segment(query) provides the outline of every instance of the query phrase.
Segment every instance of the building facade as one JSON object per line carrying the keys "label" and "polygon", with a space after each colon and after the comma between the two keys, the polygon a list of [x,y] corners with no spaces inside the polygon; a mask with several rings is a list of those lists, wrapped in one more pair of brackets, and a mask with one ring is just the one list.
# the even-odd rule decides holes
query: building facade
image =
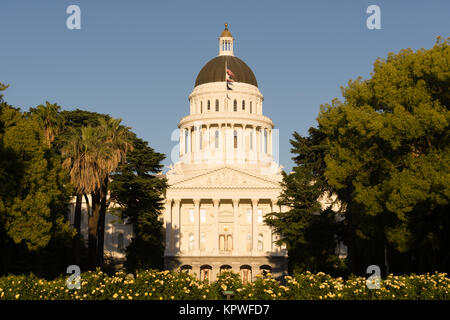
{"label": "building facade", "polygon": [[239,272],[244,282],[252,281],[257,273],[271,272],[276,278],[287,274],[287,250],[275,244],[276,236],[264,222],[264,214],[286,209],[276,205],[281,189],[280,184],[282,167],[274,161],[273,150],[274,125],[271,119],[263,114],[263,96],[259,90],[255,75],[245,62],[234,56],[234,40],[226,25],[219,39],[219,55],[208,62],[201,70],[196,79],[194,88],[189,97],[190,113],[179,121],[179,159],[166,174],[169,186],[166,193],[166,204],[164,212],[165,242],[165,268],[172,270],[180,270],[195,274],[202,279],[215,280],[218,274],[224,270]]}

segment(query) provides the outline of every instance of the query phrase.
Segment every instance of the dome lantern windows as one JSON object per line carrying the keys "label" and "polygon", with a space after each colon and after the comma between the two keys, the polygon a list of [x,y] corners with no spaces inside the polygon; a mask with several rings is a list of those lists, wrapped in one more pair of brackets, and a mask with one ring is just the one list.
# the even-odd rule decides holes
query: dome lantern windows
{"label": "dome lantern windows", "polygon": [[237,112],[237,100],[234,100],[233,103],[233,111],[236,112]]}

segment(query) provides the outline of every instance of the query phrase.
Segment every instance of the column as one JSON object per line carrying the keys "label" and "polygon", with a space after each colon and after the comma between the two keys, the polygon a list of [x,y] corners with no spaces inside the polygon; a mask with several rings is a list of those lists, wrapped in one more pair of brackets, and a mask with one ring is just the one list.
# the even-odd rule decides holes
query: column
{"label": "column", "polygon": [[233,223],[234,227],[233,234],[233,253],[236,254],[239,252],[238,244],[239,232],[239,199],[234,199],[232,200],[233,204]]}
{"label": "column", "polygon": [[180,135],[179,142],[180,144],[179,149],[179,153],[180,159],[181,157],[184,153],[184,142],[183,144],[184,129],[182,128],[179,129]]}
{"label": "column", "polygon": [[181,243],[181,229],[180,216],[181,218],[180,211],[180,203],[181,203],[180,199],[174,199],[173,212],[172,210],[173,217],[172,221],[173,225],[173,230],[172,228],[173,234],[173,247],[175,255],[180,253]]}
{"label": "column", "polygon": [[257,213],[258,199],[252,199],[252,244],[253,242],[252,248],[252,252],[255,254],[257,251],[258,231],[258,228]]}
{"label": "column", "polygon": [[272,129],[268,129],[268,154],[272,156]]}
{"label": "column", "polygon": [[[279,210],[279,206],[277,203],[277,199],[271,199],[271,211],[272,213],[277,212],[278,214]],[[270,228],[271,239],[271,244],[270,248],[271,252],[274,252],[276,248],[276,246],[274,243],[274,234],[272,228]]]}
{"label": "column", "polygon": [[170,254],[172,250],[172,227],[173,229],[172,220],[172,199],[166,199],[165,208],[165,214],[164,225],[166,234],[165,241],[165,249],[166,255]]}
{"label": "column", "polygon": [[257,142],[256,144],[257,139],[256,130],[256,126],[253,126],[253,132],[252,151],[253,160],[257,160]]}
{"label": "column", "polygon": [[213,233],[212,231],[213,239],[213,246],[214,254],[218,254],[219,244],[219,208],[220,200],[218,199],[213,199],[214,210],[214,214]]}
{"label": "column", "polygon": [[194,211],[195,215],[194,224],[194,252],[199,253],[200,251],[200,199],[194,199],[194,207],[195,207]]}

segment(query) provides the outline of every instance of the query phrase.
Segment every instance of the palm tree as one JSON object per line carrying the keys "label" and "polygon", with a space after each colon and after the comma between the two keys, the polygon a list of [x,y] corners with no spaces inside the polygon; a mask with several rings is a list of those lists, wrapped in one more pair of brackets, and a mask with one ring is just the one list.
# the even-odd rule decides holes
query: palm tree
{"label": "palm tree", "polygon": [[60,108],[56,103],[52,104],[47,101],[45,106],[40,104],[37,108],[31,110],[37,117],[43,128],[44,136],[44,140],[48,148],[51,144],[59,132],[61,127],[62,118],[59,112]]}
{"label": "palm tree", "polygon": [[[77,233],[74,240],[74,252],[76,264],[80,263],[80,255],[79,250],[80,246],[81,214],[81,203],[83,195],[86,195],[100,189],[102,176],[102,167],[99,163],[98,159],[100,159],[103,154],[107,152],[105,145],[101,143],[100,131],[93,127],[82,127],[80,131],[72,130],[72,134],[69,139],[63,147],[61,152],[64,159],[63,163],[63,167],[69,170],[70,179],[75,188],[76,200],[74,224]],[[90,251],[96,251],[96,233],[89,232],[89,243]],[[88,225],[92,225],[96,217],[92,217],[90,213]],[[93,266],[92,256],[89,260]]]}
{"label": "palm tree", "polygon": [[104,159],[107,173],[103,182],[100,194],[100,212],[98,224],[98,231],[97,264],[103,266],[104,240],[105,216],[108,205],[107,200],[107,192],[110,173],[115,171],[119,165],[121,163],[125,161],[127,152],[133,150],[132,137],[129,127],[125,127],[121,125],[121,119],[108,118],[110,119],[100,119],[100,124],[99,129],[100,129],[104,139],[104,143],[108,146],[109,152],[105,155],[109,155],[109,157]]}
{"label": "palm tree", "polygon": [[[100,125],[95,127],[90,126],[81,128],[81,134],[73,134],[65,146],[63,147],[62,152],[64,159],[63,166],[70,170],[70,178],[76,190],[77,198],[81,198],[83,194],[91,194],[92,208],[91,212],[88,216],[89,263],[91,268],[102,265],[103,261],[104,228],[107,203],[106,199],[109,174],[114,171],[125,158],[128,151],[132,150],[131,135],[129,128],[120,125],[121,119],[107,119],[99,118]],[[78,230],[75,242],[76,247],[79,248],[79,232],[80,228],[79,221],[82,219],[77,219],[77,215],[81,216],[81,201],[80,203],[80,209],[75,211],[75,228]],[[79,251],[75,250],[79,262]]]}

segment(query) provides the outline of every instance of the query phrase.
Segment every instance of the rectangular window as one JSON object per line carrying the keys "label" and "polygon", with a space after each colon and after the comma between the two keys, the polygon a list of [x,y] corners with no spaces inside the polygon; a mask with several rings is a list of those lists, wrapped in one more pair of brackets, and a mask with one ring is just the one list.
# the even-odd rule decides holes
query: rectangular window
{"label": "rectangular window", "polygon": [[216,149],[219,148],[219,132],[217,129],[215,132],[215,147]]}
{"label": "rectangular window", "polygon": [[206,243],[206,237],[205,233],[201,233],[200,240],[200,251],[205,251]]}
{"label": "rectangular window", "polygon": [[194,223],[194,209],[189,209],[189,221],[190,223]]}
{"label": "rectangular window", "polygon": [[185,129],[185,153],[189,152],[189,133],[188,129]]}
{"label": "rectangular window", "polygon": [[264,153],[267,153],[267,146],[268,138],[267,140],[268,134],[267,129],[265,129],[264,132]]}
{"label": "rectangular window", "polygon": [[200,212],[200,219],[201,223],[205,223],[206,221],[206,213],[205,209],[201,209]]}
{"label": "rectangular window", "polygon": [[263,213],[262,209],[258,209],[257,212],[257,219],[258,223],[262,223],[263,221]]}

